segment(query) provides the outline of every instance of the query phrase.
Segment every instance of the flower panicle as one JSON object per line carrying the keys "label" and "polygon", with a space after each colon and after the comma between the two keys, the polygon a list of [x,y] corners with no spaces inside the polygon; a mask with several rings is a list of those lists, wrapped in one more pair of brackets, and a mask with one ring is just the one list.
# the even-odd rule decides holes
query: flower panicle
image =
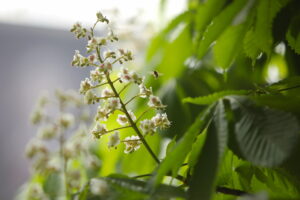
{"label": "flower panicle", "polygon": [[[84,95],[85,103],[90,104],[99,103],[95,118],[95,125],[91,132],[96,139],[100,139],[104,135],[109,133],[109,138],[108,147],[116,147],[121,143],[125,144],[125,153],[131,153],[139,149],[141,144],[146,142],[144,136],[148,134],[153,135],[158,129],[162,130],[168,128],[171,124],[165,112],[162,113],[166,106],[164,105],[159,97],[154,95],[151,87],[146,87],[146,77],[140,75],[135,71],[123,66],[115,66],[118,65],[123,65],[125,62],[132,61],[134,57],[131,51],[120,48],[116,51],[109,49],[108,43],[118,41],[118,38],[109,26],[107,36],[96,36],[94,30],[98,22],[109,24],[109,21],[101,12],[96,13],[97,19],[93,27],[86,31],[87,40],[86,49],[88,55],[85,57],[81,55],[79,51],[75,51],[72,63],[72,66],[86,67],[90,66],[94,68],[90,71],[90,77],[81,81],[79,92]],[[146,100],[145,104],[149,109],[158,112],[153,118],[141,120],[143,114],[137,118],[135,112],[126,108],[129,103],[139,98]],[[113,113],[117,113],[116,122],[121,126],[112,130],[107,130],[106,123]],[[125,128],[132,127],[136,134],[121,140],[121,131],[112,131]],[[128,98],[122,93],[129,85],[136,87],[138,92],[133,97]],[[79,29],[75,26],[70,30],[76,35]],[[117,79],[113,81],[110,77],[117,75]],[[124,89],[117,90],[120,87]]]}

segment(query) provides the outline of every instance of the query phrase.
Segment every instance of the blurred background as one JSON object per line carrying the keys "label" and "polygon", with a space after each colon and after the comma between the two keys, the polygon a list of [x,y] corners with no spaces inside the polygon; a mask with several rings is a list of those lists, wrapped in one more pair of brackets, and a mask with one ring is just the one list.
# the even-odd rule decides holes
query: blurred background
{"label": "blurred background", "polygon": [[128,44],[122,44],[136,52],[141,52],[134,55],[141,64],[143,60],[143,53],[152,34],[159,30],[168,20],[184,9],[185,1],[180,0],[170,6],[166,5],[162,15],[161,6],[163,1],[159,0],[148,1],[130,0],[125,1],[119,0],[106,1],[102,0],[80,1],[62,1],[56,0],[46,1],[28,0],[30,1],[12,0],[1,2],[0,13],[0,88],[1,95],[0,100],[0,176],[2,180],[0,184],[0,199],[13,199],[19,187],[25,182],[29,175],[28,164],[24,155],[25,146],[29,139],[35,135],[35,128],[30,125],[29,118],[31,112],[39,95],[45,91],[53,92],[56,88],[77,90],[80,82],[88,72],[83,70],[76,70],[70,65],[75,49],[84,51],[84,42],[75,39],[69,31],[70,27],[77,21],[90,25],[95,21],[95,12],[100,11],[114,22],[116,34],[121,34],[125,37],[136,38]]}

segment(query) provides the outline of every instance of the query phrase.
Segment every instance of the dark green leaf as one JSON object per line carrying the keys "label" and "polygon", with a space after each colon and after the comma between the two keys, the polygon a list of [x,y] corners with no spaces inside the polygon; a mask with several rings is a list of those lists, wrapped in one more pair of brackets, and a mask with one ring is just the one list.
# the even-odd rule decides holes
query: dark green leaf
{"label": "dark green leaf", "polygon": [[172,170],[177,173],[177,171],[184,161],[187,155],[190,151],[195,138],[205,127],[207,123],[207,122],[211,116],[211,112],[214,106],[210,106],[209,108],[199,114],[199,115],[195,120],[195,121],[192,125],[187,131],[184,135],[175,146],[171,154],[168,155],[159,166],[155,175],[150,181],[150,185],[153,186],[157,186],[163,179],[166,174]]}
{"label": "dark green leaf", "polygon": [[226,31],[221,35],[217,41],[215,46],[214,47],[214,55],[216,62],[217,66],[222,68],[225,69],[229,68],[233,61],[235,57],[239,52],[239,49],[242,47],[241,42],[245,34],[246,30],[246,24],[244,23],[236,26],[234,26],[228,27]]}
{"label": "dark green leaf", "polygon": [[287,38],[288,43],[294,51],[298,54],[300,54],[300,16],[296,16],[298,17],[295,17],[289,27],[288,31],[286,35],[286,40]]}
{"label": "dark green leaf", "polygon": [[246,4],[247,0],[235,0],[222,11],[212,22],[207,28],[203,35],[203,36],[199,44],[198,54],[199,58],[202,58],[207,51],[210,46],[223,32],[231,23],[234,18]]}
{"label": "dark green leaf", "polygon": [[223,101],[220,100],[217,104],[213,120],[209,126],[207,130],[207,134],[205,143],[201,152],[198,158],[197,163],[195,167],[194,172],[191,178],[189,192],[189,200],[196,200],[200,198],[203,200],[210,200],[215,190],[215,185],[217,176],[218,168],[227,144],[228,129],[228,125],[226,117],[225,109]]}
{"label": "dark green leaf", "polygon": [[272,27],[273,21],[276,15],[290,0],[265,0],[263,1],[258,1],[256,17],[254,28],[249,30],[246,35],[244,42],[244,51],[248,57],[252,58],[253,63],[262,51],[263,52],[270,56],[273,45]]}
{"label": "dark green leaf", "polygon": [[[119,186],[118,189],[124,190],[128,190],[149,195],[150,193],[146,182],[133,179],[125,178],[116,178],[108,177],[104,179],[110,184],[117,186]],[[186,195],[184,191],[180,188],[162,184],[161,184],[156,188],[155,193],[151,193],[152,197],[165,197],[163,198],[169,197],[167,198],[176,197],[185,197]]]}
{"label": "dark green leaf", "polygon": [[[236,96],[226,97],[230,100],[234,116],[234,134],[238,147],[241,151],[243,157],[256,164],[264,166],[275,166],[280,164],[289,157],[296,143],[299,136],[299,127],[297,119],[291,114],[286,112],[263,107],[255,106],[253,102],[246,97]],[[236,149],[232,148],[234,152]]]}

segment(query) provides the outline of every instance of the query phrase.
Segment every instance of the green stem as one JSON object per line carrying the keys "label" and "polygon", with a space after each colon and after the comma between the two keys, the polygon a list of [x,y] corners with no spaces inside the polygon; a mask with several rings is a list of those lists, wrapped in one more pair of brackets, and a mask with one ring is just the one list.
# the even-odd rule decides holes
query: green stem
{"label": "green stem", "polygon": [[[130,126],[125,126],[117,128],[116,128],[108,131],[103,134],[101,134],[101,136],[109,133],[114,131],[123,129],[132,127]],[[93,132],[96,134],[101,133],[99,132]]]}

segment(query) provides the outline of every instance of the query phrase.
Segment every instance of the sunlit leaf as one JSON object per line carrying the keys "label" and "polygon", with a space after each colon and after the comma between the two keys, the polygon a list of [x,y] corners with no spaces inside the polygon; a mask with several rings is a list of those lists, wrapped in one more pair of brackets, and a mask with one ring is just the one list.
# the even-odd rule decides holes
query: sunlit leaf
{"label": "sunlit leaf", "polygon": [[213,20],[204,33],[199,45],[198,54],[199,58],[203,57],[207,50],[210,46],[223,32],[227,27],[229,25],[230,25],[235,16],[236,16],[245,5],[247,1],[245,0],[235,0],[229,5]]}
{"label": "sunlit leaf", "polygon": [[200,105],[208,105],[213,103],[219,100],[219,99],[229,95],[244,95],[248,93],[249,93],[249,91],[243,90],[230,90],[228,91],[224,90],[226,91],[217,92],[206,96],[202,96],[193,98],[189,97],[183,99],[183,102],[186,103],[190,103]]}

